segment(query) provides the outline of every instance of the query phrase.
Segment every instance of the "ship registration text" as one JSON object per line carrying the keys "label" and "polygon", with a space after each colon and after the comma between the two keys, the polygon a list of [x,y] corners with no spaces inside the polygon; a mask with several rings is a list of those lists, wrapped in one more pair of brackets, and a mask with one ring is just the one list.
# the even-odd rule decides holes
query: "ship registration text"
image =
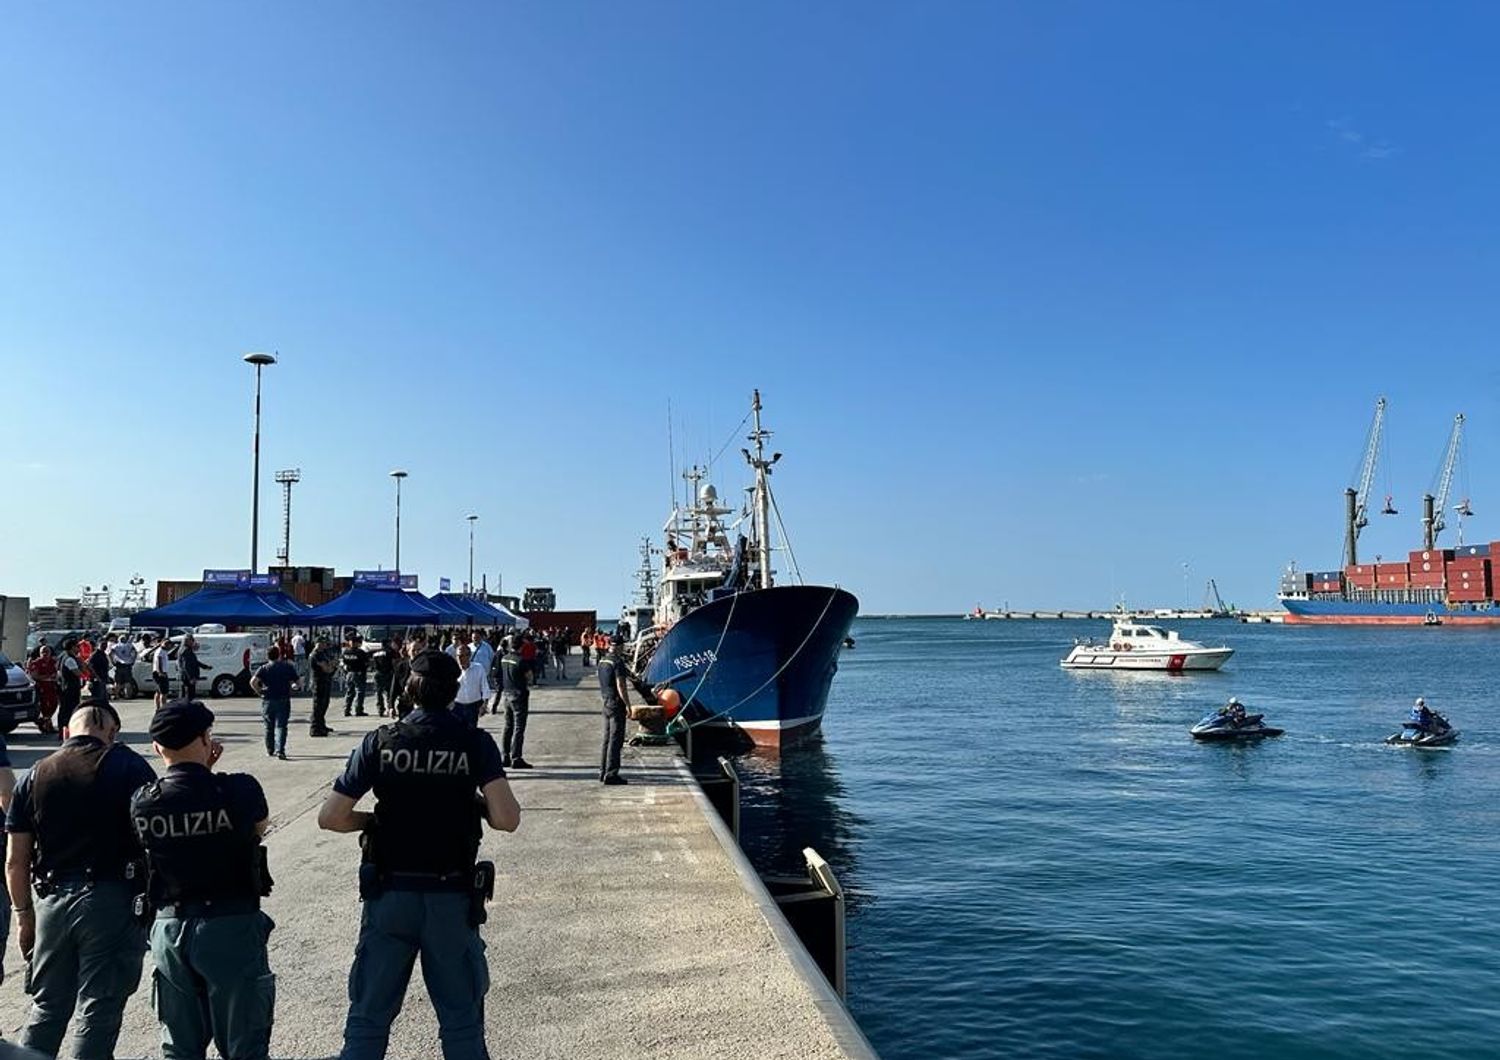
{"label": "ship registration text", "polygon": [[694,669],[701,665],[711,665],[717,661],[715,650],[705,650],[705,651],[678,656],[673,658],[673,666],[680,670]]}

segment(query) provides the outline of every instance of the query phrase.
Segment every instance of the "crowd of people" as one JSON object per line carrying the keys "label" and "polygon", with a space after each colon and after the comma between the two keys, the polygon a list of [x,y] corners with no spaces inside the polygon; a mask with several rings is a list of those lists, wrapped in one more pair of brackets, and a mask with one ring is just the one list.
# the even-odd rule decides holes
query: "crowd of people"
{"label": "crowd of people", "polygon": [[[0,803],[9,842],[5,880],[31,996],[20,1045],[56,1057],[71,1024],[76,1057],[112,1057],[127,1000],[138,989],[146,951],[154,969],[152,994],[165,1057],[204,1057],[211,1043],[226,1058],[267,1058],[276,997],[267,941],[274,926],[259,906],[273,885],[262,839],[271,818],[264,790],[251,774],[214,772],[224,747],[213,737],[214,713],[189,694],[158,701],[148,726],[157,768],[118,739],[121,722],[107,686],[124,678],[91,660],[132,667],[108,638],[84,651],[72,640],[35,652],[36,671],[57,670],[56,725],[63,742],[16,783],[0,739]],[[565,676],[573,638],[538,632],[413,633],[370,648],[352,631],[336,649],[327,635],[290,637],[273,644],[250,684],[262,699],[266,754],[284,759],[292,696],[311,685],[313,724],[327,734],[326,715],[336,674],[342,679],[346,715],[364,714],[367,685],[374,683],[376,713],[393,720],[364,736],[319,812],[318,824],[328,831],[361,833],[360,896],[364,903],[351,969],[342,1058],[382,1057],[417,957],[440,1024],[444,1058],[485,1058],[483,1010],[488,974],[478,929],[493,885],[493,866],[477,861],[481,826],[514,832],[521,816],[505,770],[531,768],[523,756],[530,689],[551,673]],[[587,666],[596,655],[605,724],[600,781],[618,785],[628,679],[620,637],[600,638],[590,630],[583,642]],[[485,711],[506,714],[500,744],[477,721]],[[370,792],[376,797],[370,813],[354,808]]]}

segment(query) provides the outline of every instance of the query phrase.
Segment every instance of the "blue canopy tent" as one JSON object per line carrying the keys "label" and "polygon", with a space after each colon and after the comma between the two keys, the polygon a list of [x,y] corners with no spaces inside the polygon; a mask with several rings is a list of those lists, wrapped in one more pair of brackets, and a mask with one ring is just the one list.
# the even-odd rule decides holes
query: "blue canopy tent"
{"label": "blue canopy tent", "polygon": [[130,626],[135,627],[195,626],[207,623],[243,626],[279,626],[291,624],[294,617],[306,610],[304,606],[279,590],[260,590],[245,588],[209,586],[162,606],[137,612],[130,616]]}
{"label": "blue canopy tent", "polygon": [[437,594],[430,598],[418,593],[425,602],[445,613],[449,618],[444,624],[461,625],[471,625],[477,620],[474,613],[460,606],[451,596],[443,594]]}
{"label": "blue canopy tent", "polygon": [[338,598],[290,617],[290,624],[308,626],[384,625],[397,626],[455,625],[454,617],[450,612],[440,609],[419,594],[395,588],[380,588],[355,585]]}
{"label": "blue canopy tent", "polygon": [[516,626],[524,628],[528,625],[526,620],[515,615],[506,609],[471,596],[461,594],[439,593],[432,598],[434,603],[449,603],[458,608],[471,617],[473,621],[485,624],[499,626]]}

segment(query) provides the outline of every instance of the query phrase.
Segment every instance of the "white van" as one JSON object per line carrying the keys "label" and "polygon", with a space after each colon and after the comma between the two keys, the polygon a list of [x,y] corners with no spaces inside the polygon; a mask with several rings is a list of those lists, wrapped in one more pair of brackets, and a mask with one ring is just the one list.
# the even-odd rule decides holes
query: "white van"
{"label": "white van", "polygon": [[[236,695],[247,696],[251,694],[249,681],[256,669],[267,661],[267,653],[274,636],[268,632],[251,633],[210,633],[194,634],[203,674],[200,684],[200,692],[206,689],[212,697],[223,698]],[[132,671],[137,694],[154,695],[155,682],[152,676],[152,659],[157,645],[153,644],[149,650],[141,643],[137,643],[138,657]],[[175,696],[181,692],[176,661],[182,637],[174,636],[169,639],[169,694]]]}

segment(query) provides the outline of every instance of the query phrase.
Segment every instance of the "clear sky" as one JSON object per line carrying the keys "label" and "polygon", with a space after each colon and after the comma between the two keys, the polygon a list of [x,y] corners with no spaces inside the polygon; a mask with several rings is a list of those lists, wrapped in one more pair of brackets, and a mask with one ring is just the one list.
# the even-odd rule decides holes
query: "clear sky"
{"label": "clear sky", "polygon": [[[0,592],[41,600],[140,573],[152,580],[247,564],[252,376],[243,352],[278,351],[265,380],[261,563],[273,556],[281,520],[272,471],[298,466],[292,561],[349,568],[392,563],[392,467],[405,467],[402,563],[429,587],[467,573],[467,513],[478,513],[478,568],[506,586],[555,585],[562,605],[614,610],[627,595],[639,536],[660,529],[669,501],[668,399],[679,463],[718,451],[759,385],[782,460],[774,480],[803,573],[859,593],[866,611],[955,611],[972,606],[1170,604],[1199,601],[1208,575],[1240,604],[1269,604],[1281,565],[1338,566],[1342,502],[1377,394],[1391,398],[1391,481],[1404,515],[1369,527],[1364,550],[1393,556],[1419,544],[1418,499],[1431,482],[1454,412],[1469,414],[1470,539],[1500,538],[1497,182],[1500,12],[1486,3],[1047,3],[21,4],[0,15],[0,451]],[[722,494],[744,485],[735,442],[716,470]]]}

